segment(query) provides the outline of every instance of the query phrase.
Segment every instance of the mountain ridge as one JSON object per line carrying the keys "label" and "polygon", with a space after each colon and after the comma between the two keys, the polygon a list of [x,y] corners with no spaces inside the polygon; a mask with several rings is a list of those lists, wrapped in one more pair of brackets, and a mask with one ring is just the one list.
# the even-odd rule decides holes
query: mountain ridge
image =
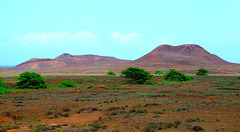
{"label": "mountain ridge", "polygon": [[164,44],[157,47],[147,54],[135,60],[127,60],[119,59],[114,57],[89,54],[83,55],[72,55],[68,53],[64,53],[60,55],[53,59],[47,58],[41,59],[43,58],[34,58],[20,64],[13,68],[14,69],[18,70],[18,69],[22,70],[27,69],[35,69],[58,68],[63,68],[67,69],[71,67],[71,68],[84,67],[94,67],[98,68],[102,67],[104,68],[110,66],[117,67],[121,66],[122,67],[130,66],[151,67],[158,67],[163,66],[167,67],[172,66],[196,66],[200,67],[209,65],[213,66],[222,65],[238,65],[240,64],[227,62],[216,55],[210,53],[200,46],[195,44],[186,44],[175,46]]}

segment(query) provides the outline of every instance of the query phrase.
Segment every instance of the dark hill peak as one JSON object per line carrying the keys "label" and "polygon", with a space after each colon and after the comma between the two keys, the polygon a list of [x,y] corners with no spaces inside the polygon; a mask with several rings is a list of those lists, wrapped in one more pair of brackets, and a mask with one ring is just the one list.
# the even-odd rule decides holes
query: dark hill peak
{"label": "dark hill peak", "polygon": [[63,54],[57,57],[58,58],[64,58],[73,57],[71,54],[67,53],[63,53]]}
{"label": "dark hill peak", "polygon": [[170,51],[185,50],[197,50],[201,49],[204,50],[201,46],[194,44],[187,44],[176,46],[169,45],[167,44],[163,44],[165,45],[161,45],[154,49],[153,51]]}

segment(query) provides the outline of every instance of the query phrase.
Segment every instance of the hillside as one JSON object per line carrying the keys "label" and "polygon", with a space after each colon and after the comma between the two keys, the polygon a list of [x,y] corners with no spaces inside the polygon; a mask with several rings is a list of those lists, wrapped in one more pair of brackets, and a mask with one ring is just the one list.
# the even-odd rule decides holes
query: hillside
{"label": "hillside", "polygon": [[156,64],[163,65],[186,65],[190,66],[209,65],[227,65],[232,64],[228,62],[215,55],[210,53],[200,46],[199,45],[191,44],[187,44],[185,45],[176,46],[166,45],[162,45],[154,49],[154,50],[140,58],[134,61],[134,63],[137,63],[151,65],[158,65]]}
{"label": "hillside", "polygon": [[98,65],[107,64],[124,63],[129,61],[127,60],[123,60],[112,57],[105,56],[91,55],[71,55],[67,53],[65,53],[53,59],[47,59],[35,58],[22,63],[16,66],[14,69],[18,70],[19,69],[35,69],[54,68],[59,68],[77,66],[85,66]]}
{"label": "hillside", "polygon": [[44,73],[70,73],[93,74],[100,74],[105,73],[109,70],[115,71],[116,73],[120,73],[122,69],[132,66],[137,67],[141,67],[149,71],[154,72],[155,70],[160,68],[166,72],[170,69],[176,69],[185,73],[193,74],[198,68],[206,68],[210,70],[210,73],[217,74],[215,73],[224,74],[235,74],[239,73],[240,68],[240,64],[232,63],[226,61],[215,55],[210,53],[200,46],[193,44],[186,44],[184,45],[175,46],[167,45],[161,45],[155,48],[154,50],[138,59],[132,61],[130,60],[124,60],[113,57],[106,56],[92,55],[73,55],[65,53],[53,59],[49,59],[35,58],[22,63],[13,68],[7,70],[15,70],[20,72],[28,70],[29,71],[34,71]]}

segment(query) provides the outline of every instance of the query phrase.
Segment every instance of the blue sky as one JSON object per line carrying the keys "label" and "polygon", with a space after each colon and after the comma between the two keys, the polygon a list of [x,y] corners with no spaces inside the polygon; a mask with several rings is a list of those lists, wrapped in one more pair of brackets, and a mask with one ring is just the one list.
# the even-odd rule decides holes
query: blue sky
{"label": "blue sky", "polygon": [[54,58],[63,53],[69,53],[73,55],[93,54],[107,56],[113,56],[122,59],[127,59],[134,60],[146,54],[161,44],[179,45],[184,44],[197,44],[201,46],[211,53],[215,54],[228,61],[236,63],[240,63],[240,0],[0,0],[0,65],[16,65],[32,58]]}

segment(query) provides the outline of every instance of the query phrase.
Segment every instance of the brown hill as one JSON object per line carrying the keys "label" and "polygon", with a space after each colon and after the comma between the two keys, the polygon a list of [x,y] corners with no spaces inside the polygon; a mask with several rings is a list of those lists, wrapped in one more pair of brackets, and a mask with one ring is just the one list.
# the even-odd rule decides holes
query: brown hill
{"label": "brown hill", "polygon": [[149,53],[138,59],[133,61],[127,60],[123,60],[112,57],[105,56],[91,55],[72,55],[65,53],[53,59],[45,59],[37,58],[24,62],[8,70],[18,70],[19,72],[27,70],[32,71],[43,73],[70,73],[93,74],[105,73],[110,70],[111,70],[117,73],[120,73],[122,69],[129,67],[141,67],[149,71],[154,72],[155,70],[160,68],[166,72],[173,68],[185,73],[193,74],[199,68],[205,68],[209,70],[212,74],[219,73],[233,73],[231,74],[239,73],[240,68],[240,64],[230,63],[222,59],[215,55],[210,53],[198,45],[192,44],[187,44],[183,45],[176,46],[166,45],[161,45]]}
{"label": "brown hill", "polygon": [[67,53],[65,53],[59,56],[54,59],[47,59],[35,58],[22,63],[18,65],[14,68],[15,70],[22,69],[34,69],[53,68],[60,68],[64,67],[81,66],[95,65],[110,64],[121,63],[130,62],[127,60],[123,60],[112,57],[105,56],[91,55],[71,55]]}
{"label": "brown hill", "polygon": [[191,66],[208,65],[227,65],[232,64],[224,60],[213,54],[211,54],[201,47],[201,46],[193,44],[187,44],[183,45],[177,46],[166,45],[162,45],[154,49],[154,50],[140,58],[134,61],[134,63],[139,63],[147,65],[187,65]]}

